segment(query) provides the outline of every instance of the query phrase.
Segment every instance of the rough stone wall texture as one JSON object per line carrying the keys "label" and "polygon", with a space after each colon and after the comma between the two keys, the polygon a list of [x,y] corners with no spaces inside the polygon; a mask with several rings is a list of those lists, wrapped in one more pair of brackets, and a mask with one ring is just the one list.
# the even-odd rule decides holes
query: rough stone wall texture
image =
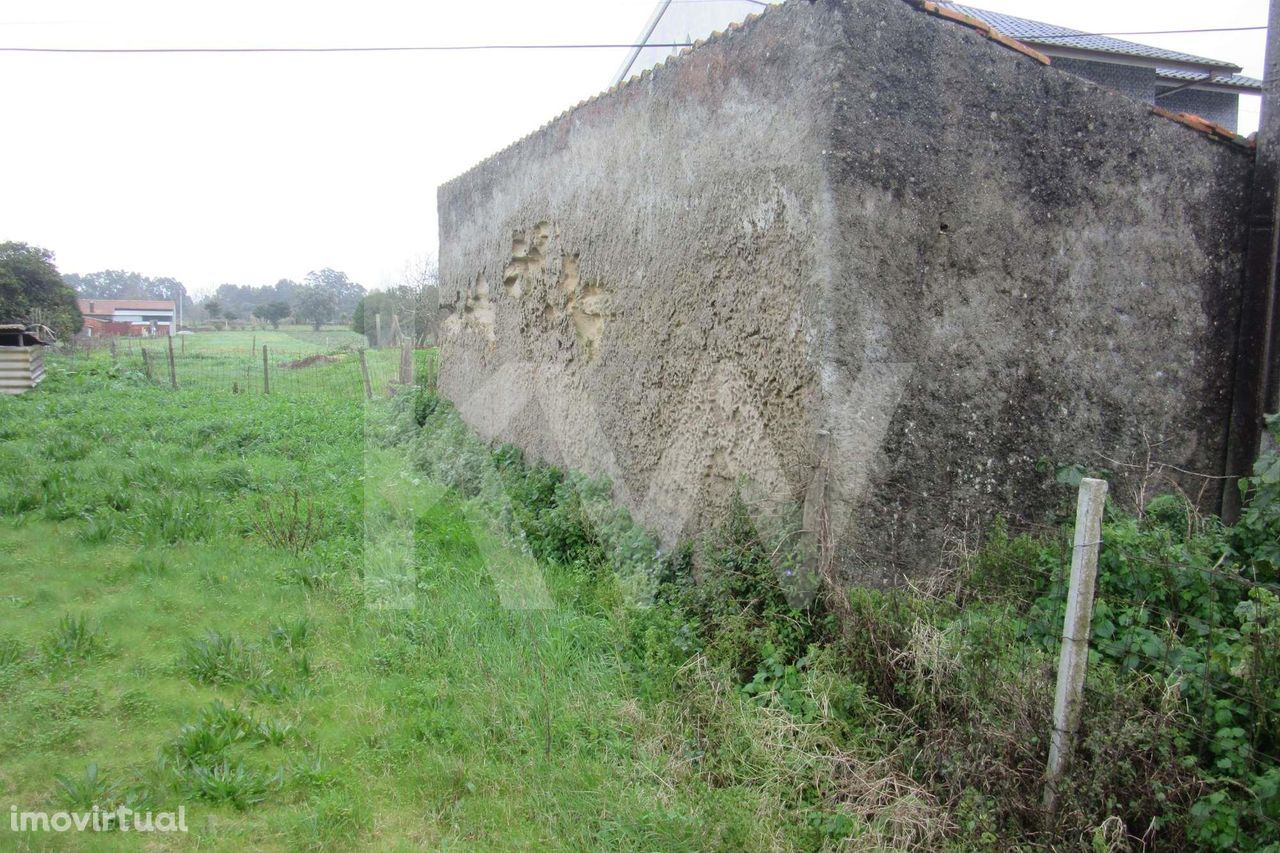
{"label": "rough stone wall texture", "polygon": [[[822,302],[832,325],[828,362],[846,374],[874,362],[915,365],[885,438],[871,504],[855,495],[846,505],[852,542],[889,555],[938,552],[946,531],[965,528],[967,515],[1034,512],[1053,504],[1053,482],[1035,469],[1037,461],[1081,462],[1117,470],[1146,458],[1148,440],[1156,457],[1192,471],[1218,473],[1222,463],[1233,361],[1251,159],[1245,150],[1213,142],[1118,94],[1001,49],[964,28],[933,25],[903,4],[862,2],[842,6],[841,26],[846,39],[829,173],[839,209],[832,294]],[[884,25],[866,25],[874,7]]]}
{"label": "rough stone wall texture", "polygon": [[685,527],[706,524],[740,472],[763,472],[773,491],[788,482],[783,472],[803,465],[812,443],[816,360],[809,352],[810,318],[819,315],[818,261],[829,233],[830,203],[825,186],[823,146],[830,137],[830,34],[821,31],[821,15],[769,15],[749,31],[735,32],[567,115],[440,189],[442,302],[453,310],[442,326],[442,388],[483,434],[517,443],[537,456],[611,477],[620,497],[672,542]]}
{"label": "rough stone wall texture", "polygon": [[1194,90],[1184,90],[1159,97],[1156,102],[1162,108],[1175,112],[1186,112],[1198,115],[1208,120],[1224,126],[1233,131],[1237,130],[1239,114],[1239,96],[1231,93]]}
{"label": "rough stone wall texture", "polygon": [[982,527],[997,513],[1035,520],[1062,500],[1042,462],[1116,463],[1155,457],[1208,474],[1221,469],[1244,237],[1249,155],[1150,114],[1146,107],[893,0],[791,2],[559,118],[440,189],[443,390],[483,435],[520,445],[535,456],[612,478],[616,496],[669,542],[714,522],[739,486],[764,503],[800,500],[835,541],[834,559],[852,579],[876,583],[933,569],[948,535]]}

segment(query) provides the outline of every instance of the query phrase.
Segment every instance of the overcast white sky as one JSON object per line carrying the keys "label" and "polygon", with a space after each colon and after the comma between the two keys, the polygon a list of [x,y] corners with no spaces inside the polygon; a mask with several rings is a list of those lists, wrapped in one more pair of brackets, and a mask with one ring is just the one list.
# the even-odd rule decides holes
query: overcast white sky
{"label": "overcast white sky", "polygon": [[[64,273],[117,268],[182,279],[192,291],[205,292],[222,283],[265,284],[330,265],[371,288],[387,284],[411,257],[436,248],[435,187],[608,84],[624,50],[519,52],[289,55],[72,55],[0,54],[6,119],[0,138],[0,240],[19,240],[52,248]],[[652,0],[344,0],[223,0],[198,4],[168,0],[0,0],[0,46],[251,46],[631,42],[655,6]],[[1267,0],[1126,0],[976,0],[972,5],[1095,31],[1264,25]],[[1132,39],[1235,62],[1261,77],[1262,33],[1133,37]],[[1247,133],[1257,121],[1252,103],[1241,123]]]}

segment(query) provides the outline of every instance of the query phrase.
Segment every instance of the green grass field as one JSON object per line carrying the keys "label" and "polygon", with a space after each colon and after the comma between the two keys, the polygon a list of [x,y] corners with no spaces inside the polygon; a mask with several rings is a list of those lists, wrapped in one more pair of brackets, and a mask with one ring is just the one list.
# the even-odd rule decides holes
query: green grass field
{"label": "green grass field", "polygon": [[[434,353],[417,352],[417,387],[396,384],[399,352],[376,353],[389,362],[367,401],[353,351],[335,337],[301,340],[287,332],[191,335],[176,390],[142,371],[138,352],[50,355],[46,382],[28,394],[0,400],[0,849],[414,849],[833,850],[1149,849],[1276,850],[1280,815],[1280,456],[1261,459],[1241,522],[1228,528],[1171,494],[1151,498],[1138,516],[1109,505],[1103,534],[1082,725],[1054,813],[1043,810],[1044,771],[1065,602],[1071,530],[1016,535],[1001,521],[925,590],[869,590],[828,583],[813,602],[794,602],[785,580],[802,561],[790,531],[760,532],[740,501],[718,530],[666,552],[609,499],[608,485],[524,460],[516,448],[486,446],[430,388]],[[4,805],[24,811],[186,810],[189,835],[13,832]],[[277,368],[270,395],[233,372],[292,339],[306,365]],[[1058,472],[1066,509],[1073,497],[1068,468]]]}
{"label": "green grass field", "polygon": [[[283,327],[279,330],[204,332],[174,337],[174,373],[179,387],[209,393],[264,394],[263,347],[267,352],[267,391],[281,395],[362,396],[365,390],[357,349],[368,347],[364,337],[346,329],[323,329],[315,332],[309,327]],[[120,370],[144,375],[161,384],[170,384],[168,338],[121,338],[116,340],[114,362]],[[365,356],[372,394],[385,396],[388,386],[398,380],[400,353],[398,349],[366,350]],[[95,358],[107,351],[102,343],[97,342],[86,355]]]}
{"label": "green grass field", "polygon": [[[557,608],[533,611],[504,610],[477,544],[484,522],[455,494],[413,472],[395,445],[366,439],[387,403],[346,395],[300,397],[168,389],[117,367],[101,352],[89,360],[52,357],[47,381],[32,393],[0,402],[0,804],[43,811],[119,803],[154,809],[186,808],[190,835],[14,834],[0,814],[0,849],[203,847],[207,849],[593,847],[641,849],[769,847],[777,838],[763,823],[774,809],[747,787],[719,789],[674,771],[668,743],[629,690],[616,651],[617,625],[601,608],[577,606],[573,573],[543,565]],[[381,562],[396,536],[407,538],[408,609],[381,608],[372,581],[395,576]],[[191,349],[237,351],[243,343],[230,335],[192,336]]]}

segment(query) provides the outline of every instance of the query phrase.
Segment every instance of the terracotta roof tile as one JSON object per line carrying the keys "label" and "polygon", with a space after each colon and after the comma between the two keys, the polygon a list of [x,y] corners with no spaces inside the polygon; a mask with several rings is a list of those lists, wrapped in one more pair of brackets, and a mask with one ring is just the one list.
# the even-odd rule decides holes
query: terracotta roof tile
{"label": "terracotta roof tile", "polygon": [[997,30],[984,20],[961,11],[949,5],[937,3],[930,0],[905,0],[910,4],[925,12],[960,24],[976,30],[991,40],[1027,56],[1045,65],[1050,65],[1051,61],[1049,57],[1021,42]]}
{"label": "terracotta roof tile", "polygon": [[1179,123],[1205,134],[1214,139],[1251,149],[1256,147],[1256,143],[1245,139],[1226,127],[1215,123],[1195,114],[1184,112],[1176,113],[1154,105],[1150,111],[1156,115]]}

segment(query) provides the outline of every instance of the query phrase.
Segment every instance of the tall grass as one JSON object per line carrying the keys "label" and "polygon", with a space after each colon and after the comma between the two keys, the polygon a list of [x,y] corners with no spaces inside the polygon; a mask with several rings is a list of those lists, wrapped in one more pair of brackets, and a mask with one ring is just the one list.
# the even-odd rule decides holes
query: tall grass
{"label": "tall grass", "polygon": [[[52,366],[37,392],[0,402],[0,580],[0,763],[13,801],[34,806],[114,800],[190,809],[194,845],[218,848],[544,847],[646,849],[970,849],[1136,845],[1262,847],[1277,804],[1272,769],[1247,751],[1272,743],[1266,701],[1213,705],[1280,659],[1244,653],[1275,634],[1271,603],[1260,591],[1239,602],[1208,581],[1202,559],[1228,545],[1234,554],[1272,553],[1274,518],[1230,534],[1180,535],[1172,506],[1108,521],[1111,541],[1191,567],[1181,574],[1133,572],[1129,557],[1104,565],[1102,614],[1114,622],[1091,670],[1086,723],[1063,812],[1048,822],[1039,807],[1052,692],[1053,643],[1066,538],[1029,539],[997,528],[957,572],[927,591],[829,591],[810,606],[793,605],[774,570],[773,551],[741,510],[707,538],[668,553],[608,500],[608,485],[525,461],[513,447],[490,447],[468,432],[447,403],[423,391],[366,403],[358,396],[219,395],[163,388],[101,357]],[[534,564],[554,607],[535,611],[505,610],[491,562]],[[1210,620],[1220,654],[1128,665],[1135,638],[1195,649],[1195,625]],[[1182,622],[1159,625],[1138,614],[1157,594],[1181,601]],[[1207,739],[1188,707],[1226,715]],[[380,607],[380,582],[405,593],[396,607]],[[78,437],[70,450],[52,450],[52,435]],[[1192,686],[1184,671],[1199,660],[1206,678]]]}

